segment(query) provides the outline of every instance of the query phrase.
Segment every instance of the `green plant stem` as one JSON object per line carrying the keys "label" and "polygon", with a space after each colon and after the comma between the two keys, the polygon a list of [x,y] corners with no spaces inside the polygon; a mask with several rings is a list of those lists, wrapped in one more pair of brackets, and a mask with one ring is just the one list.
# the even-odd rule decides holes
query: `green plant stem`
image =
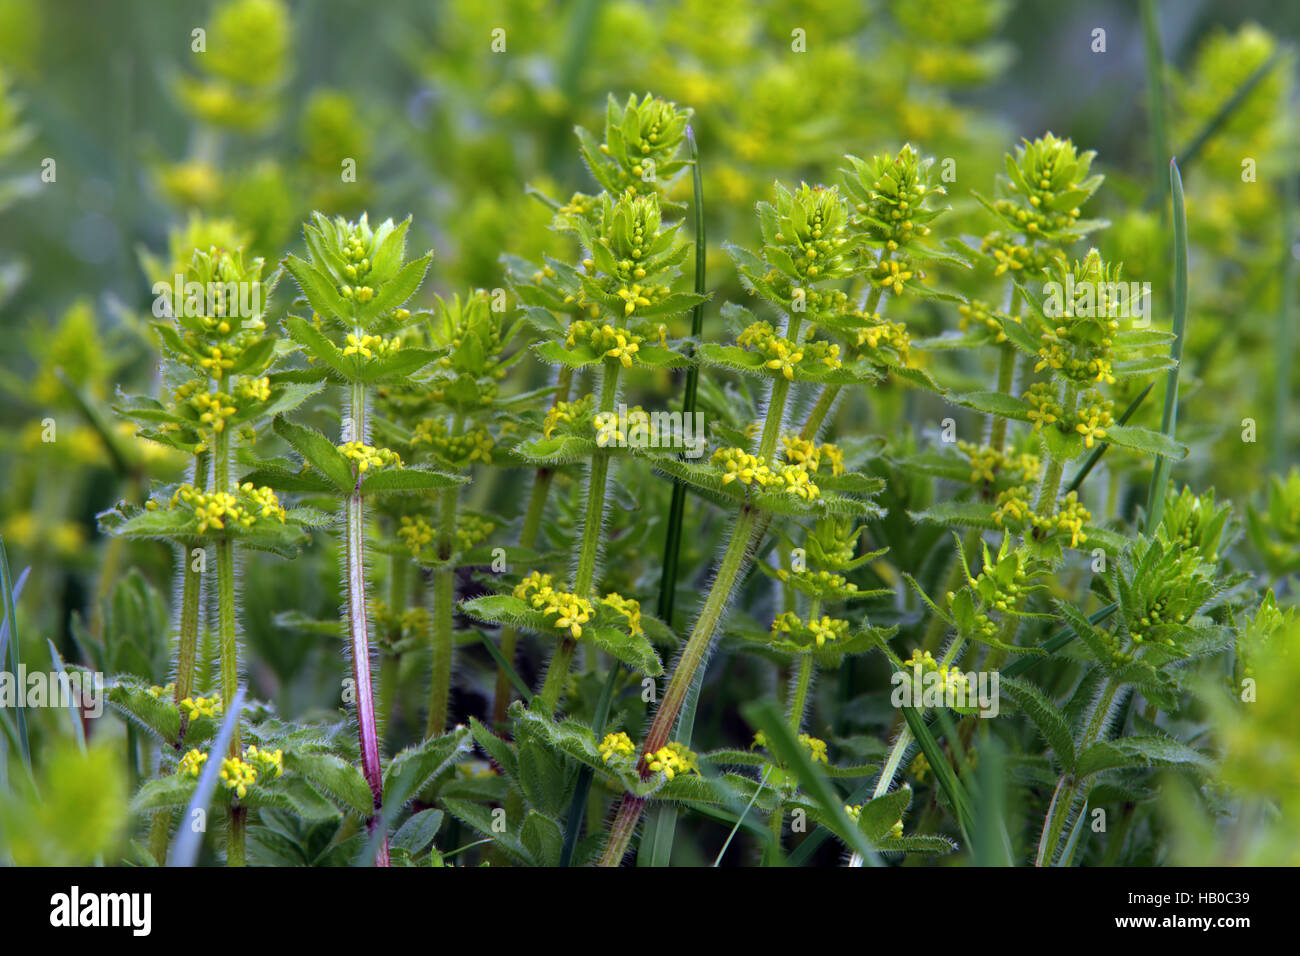
{"label": "green plant stem", "polygon": [[[1066,462],[1050,454],[1045,448],[1047,463],[1039,489],[1035,512],[1042,517],[1050,517],[1055,511]],[[1073,416],[1077,402],[1077,389],[1072,383],[1065,386],[1062,405],[1065,421]]]}
{"label": "green plant stem", "polygon": [[[1014,347],[1007,343],[1001,343],[997,376],[997,391],[1003,394],[1010,394],[1013,387],[1017,357]],[[1002,453],[1005,446],[1008,424],[1006,417],[994,415],[990,432],[989,445],[995,452]]]}
{"label": "green plant stem", "polygon": [[232,807],[229,816],[229,824],[227,848],[227,866],[242,867],[247,864],[246,851],[247,817],[248,811],[246,807]]}
{"label": "green plant stem", "polygon": [[[175,701],[179,705],[182,700],[192,696],[196,667],[201,608],[202,584],[202,571],[194,569],[193,550],[204,546],[197,540],[182,542],[180,553],[181,603],[178,632]],[[192,483],[197,492],[206,488],[206,470],[207,454],[202,452],[195,456]],[[182,712],[178,742],[184,739],[188,723],[188,716]]]}
{"label": "green plant stem", "polygon": [[[550,489],[554,478],[554,470],[548,466],[536,469],[533,483],[520,532],[519,546],[530,550],[535,546]],[[498,727],[505,723],[511,696],[512,681],[509,673],[504,666],[498,666],[495,688],[493,720]],[[566,366],[561,369],[557,377],[556,390],[552,406],[569,400],[572,387],[573,369]],[[520,631],[514,627],[504,627],[501,634],[501,651],[503,659],[513,665]]]}
{"label": "green plant stem", "polygon": [[[598,560],[604,515],[610,453],[607,449],[597,449],[593,454],[590,466],[585,515],[571,592],[581,598],[590,598]],[[553,715],[568,677],[578,639],[566,633],[560,640],[548,668],[537,702],[543,713]],[[604,363],[599,401],[599,412],[613,413],[616,401],[619,375],[621,364],[616,360],[607,359]]]}
{"label": "green plant stem", "polygon": [[[215,547],[217,582],[217,617],[220,660],[220,682],[223,701],[233,701],[238,687],[238,658],[234,547],[233,540],[223,536],[217,539]],[[213,457],[213,490],[226,493],[231,486],[229,431],[223,430],[215,433]],[[227,866],[243,866],[245,862],[245,831],[240,808],[230,807],[227,829]],[[239,758],[242,751],[240,724],[236,718],[228,752],[231,758]]]}
{"label": "green plant stem", "polygon": [[[795,671],[791,678],[788,713],[791,730],[797,736],[800,732],[816,665],[815,661],[811,653],[800,654]],[[811,620],[817,612],[813,611],[809,616]]]}
{"label": "green plant stem", "polygon": [[[745,562],[751,535],[759,513],[747,505],[742,507],[714,581],[671,678],[641,750],[642,755],[655,752],[665,746],[690,686],[705,659],[733,586]],[[645,804],[645,799],[625,793],[606,843],[601,866],[617,866],[625,853]]]}
{"label": "green plant stem", "polygon": [[[456,569],[450,563],[454,550],[460,487],[453,485],[441,490],[439,497],[438,567],[433,574],[432,664],[426,737],[441,735],[445,731],[448,717],[454,645],[453,635]],[[464,431],[464,417],[459,413],[454,416],[449,432],[449,437],[456,438]]]}
{"label": "green plant stem", "polygon": [[[371,833],[380,823],[382,812],[382,776],[371,679],[366,596],[366,574],[364,544],[364,508],[359,477],[352,493],[346,500],[346,541],[345,552],[347,592],[347,621],[357,713],[357,723],[363,774],[372,793],[374,813],[366,824]],[[367,427],[367,398],[364,384],[355,381],[351,384],[349,440],[365,441]],[[376,866],[388,866],[388,842],[385,836],[376,855]]]}
{"label": "green plant stem", "polygon": [[[1069,817],[1069,813],[1073,805],[1088,794],[1090,787],[1086,781],[1076,779],[1073,774],[1063,774],[1059,780],[1045,818],[1035,860],[1035,866],[1049,866],[1055,858],[1061,836]],[[1083,733],[1081,743],[1076,752],[1080,753],[1102,736],[1107,715],[1121,684],[1113,679],[1108,679],[1096,703]]]}

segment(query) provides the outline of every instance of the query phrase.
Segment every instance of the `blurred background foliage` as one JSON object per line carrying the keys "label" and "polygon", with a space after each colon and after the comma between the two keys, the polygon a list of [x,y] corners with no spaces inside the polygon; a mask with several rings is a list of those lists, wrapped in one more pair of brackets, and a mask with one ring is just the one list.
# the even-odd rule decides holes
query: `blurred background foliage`
{"label": "blurred background foliage", "polygon": [[[565,254],[567,240],[548,230],[551,214],[524,186],[561,198],[592,186],[575,149],[574,124],[600,128],[606,95],[650,91],[691,108],[703,158],[713,306],[743,297],[720,243],[755,244],[754,201],[769,197],[772,181],[835,182],[845,153],[867,156],[911,142],[929,156],[955,160],[950,229],[978,238],[988,223],[969,190],[990,191],[1006,150],[1049,129],[1097,153],[1106,181],[1092,212],[1113,222],[1093,240],[1135,280],[1151,282],[1156,325],[1168,323],[1171,261],[1165,156],[1190,147],[1243,85],[1258,79],[1184,169],[1192,237],[1192,301],[1178,436],[1194,448],[1175,476],[1240,503],[1248,530],[1242,561],[1273,579],[1282,603],[1293,603],[1300,515],[1295,387],[1284,295],[1294,298],[1295,196],[1294,61],[1287,46],[1300,28],[1300,6],[1264,1],[1158,3],[1164,122],[1153,124],[1140,4],[1038,0],[667,0],[458,0],[372,4],[343,0],[227,0],[215,3],[0,0],[0,395],[0,525],[13,571],[30,567],[18,616],[25,660],[48,660],[47,637],[64,658],[167,683],[168,549],[99,536],[94,516],[122,497],[139,499],[148,479],[177,480],[185,463],[132,435],[108,410],[117,390],[150,391],[159,370],[148,324],[154,281],[171,278],[197,245],[243,246],[273,262],[301,245],[300,224],[310,211],[415,217],[411,247],[438,253],[423,296],[505,286],[501,255]],[[49,744],[30,793],[15,785],[0,810],[17,861],[88,862],[122,840],[125,788],[145,772],[129,727],[97,731],[127,747],[127,780],[102,745],[83,754],[68,746],[66,713],[32,712],[32,740]],[[287,714],[334,707],[341,667],[333,640],[278,625],[275,613],[291,608],[312,619],[333,617],[339,587],[327,539],[303,559],[244,576],[244,627],[252,692]],[[1270,793],[1252,767],[1300,764],[1300,731],[1291,705],[1250,712],[1250,726],[1221,713],[1222,738],[1237,751],[1224,783]],[[934,397],[893,389],[844,403],[839,419],[917,442],[950,410]],[[611,586],[648,597],[657,585],[656,521],[667,494],[662,482],[610,550]],[[1276,851],[1202,832],[1181,791],[1172,791],[1167,820],[1178,862],[1203,862],[1207,846],[1225,862],[1274,859]],[[95,778],[61,799],[96,799],[82,832],[61,833],[57,806],[34,810],[41,782]],[[684,545],[683,568],[706,568],[721,529],[702,509]],[[989,380],[979,356],[948,352],[933,372],[942,383]],[[473,486],[474,507],[512,517],[520,503],[508,480]],[[919,335],[957,327],[952,307],[925,302],[906,318]],[[488,677],[457,684],[456,719],[483,711]],[[772,680],[740,657],[728,678],[743,698]],[[926,495],[915,479],[893,474],[891,513]],[[735,707],[723,702],[700,713],[702,732],[725,735]],[[576,486],[547,531],[561,541],[576,521]],[[976,294],[991,277],[943,272],[944,282]],[[517,389],[543,383],[538,363],[522,364]],[[895,528],[899,565],[906,566],[907,533]],[[1154,398],[1138,412],[1141,423],[1159,422]],[[1239,441],[1245,418],[1257,422],[1257,441]],[[1094,29],[1105,29],[1105,53],[1092,51]],[[1244,158],[1255,160],[1256,181],[1242,181]],[[41,441],[47,419],[57,423],[57,442]],[[670,199],[689,201],[689,176]],[[1273,639],[1300,645],[1294,627]],[[1285,680],[1297,681],[1293,645]],[[849,730],[870,714],[844,715]],[[1136,497],[1114,507],[1131,515]]]}

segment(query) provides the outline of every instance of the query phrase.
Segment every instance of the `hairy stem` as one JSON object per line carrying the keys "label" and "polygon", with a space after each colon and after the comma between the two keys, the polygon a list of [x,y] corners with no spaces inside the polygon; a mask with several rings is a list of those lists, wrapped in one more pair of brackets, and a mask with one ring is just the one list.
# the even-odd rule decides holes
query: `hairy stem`
{"label": "hairy stem", "polygon": [[[460,488],[454,485],[443,489],[439,494],[439,511],[438,556],[440,564],[433,574],[432,668],[426,736],[440,735],[445,731],[448,715],[454,645],[453,634],[455,591],[455,568],[449,564],[454,549]],[[456,414],[448,434],[453,438],[461,434],[464,426],[463,415]]]}
{"label": "hairy stem", "polygon": [[[238,660],[234,549],[233,541],[225,536],[218,538],[215,546],[217,581],[217,622],[222,700],[228,703],[234,700],[238,685]],[[229,432],[224,429],[215,433],[213,459],[213,491],[227,492],[231,486]],[[227,835],[227,866],[243,866],[245,862],[245,833],[240,808],[232,807],[229,812]],[[228,751],[231,758],[239,758],[242,751],[240,725],[236,720]]]}
{"label": "hairy stem", "polygon": [[[1046,466],[1039,490],[1039,494],[1035,510],[1040,516],[1049,517],[1055,512],[1065,465],[1065,461],[1059,459],[1048,452]],[[1064,392],[1062,406],[1064,413],[1063,419],[1068,421],[1073,415],[1077,404],[1077,392],[1074,384],[1066,384]]]}
{"label": "hairy stem", "polygon": [[[581,598],[590,598],[598,560],[604,515],[610,455],[607,449],[596,449],[590,464],[585,514],[571,592]],[[556,710],[577,646],[577,638],[566,633],[561,639],[548,667],[537,702],[542,713],[551,714]],[[598,411],[613,414],[616,402],[620,364],[616,359],[604,361]]]}
{"label": "hairy stem", "polygon": [[[193,551],[203,547],[199,541],[182,542],[180,553],[181,601],[178,631],[175,700],[178,705],[193,694],[197,657],[202,598],[202,564],[196,570]],[[207,452],[200,452],[194,459],[192,483],[197,492],[206,487]],[[188,722],[187,714],[182,713],[178,743],[184,739]]]}
{"label": "hairy stem", "polygon": [[[379,824],[382,807],[382,775],[373,699],[366,599],[366,574],[364,544],[364,509],[359,475],[353,492],[346,500],[346,566],[348,631],[357,711],[356,715],[363,773],[372,793],[374,814],[366,824],[371,833]],[[364,441],[366,433],[366,392],[363,383],[355,382],[351,384],[349,440]],[[375,865],[388,866],[388,844],[385,836],[376,855]]]}

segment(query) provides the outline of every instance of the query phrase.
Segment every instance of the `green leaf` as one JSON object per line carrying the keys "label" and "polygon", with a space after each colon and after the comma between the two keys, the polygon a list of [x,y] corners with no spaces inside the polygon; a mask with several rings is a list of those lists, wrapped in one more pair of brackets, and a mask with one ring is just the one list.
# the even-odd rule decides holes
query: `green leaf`
{"label": "green leaf", "polygon": [[1039,731],[1067,773],[1074,771],[1075,759],[1075,748],[1072,734],[1065,716],[1056,707],[1035,685],[1002,675],[999,685],[1005,693],[1014,700]]}
{"label": "green leaf", "polygon": [[904,786],[875,798],[863,805],[859,815],[858,828],[877,849],[885,849],[880,844],[896,823],[900,821],[905,811],[911,803],[912,793],[910,787]]}
{"label": "green leaf", "polygon": [[431,844],[441,826],[443,819],[442,811],[435,809],[426,809],[411,816],[398,830],[392,840],[392,845],[406,850],[410,855],[414,856],[420,853]]}
{"label": "green leaf", "polygon": [[356,483],[352,465],[327,437],[318,431],[293,423],[281,416],[277,416],[273,422],[273,430],[283,438],[312,466],[333,483],[335,490],[343,494],[351,494]]}
{"label": "green leaf", "polygon": [[416,292],[423,281],[433,256],[431,251],[418,259],[410,261],[404,266],[390,279],[382,283],[370,302],[363,304],[358,311],[359,316],[363,323],[368,323],[374,319],[385,315],[399,308]]}
{"label": "green leaf", "polygon": [[1157,455],[1176,460],[1181,460],[1187,457],[1189,451],[1188,447],[1164,434],[1140,427],[1113,425],[1106,429],[1106,441],[1117,446],[1132,449],[1150,455]]}
{"label": "green leaf", "polygon": [[1112,769],[1140,768],[1163,766],[1175,767],[1180,766],[1205,770],[1212,766],[1210,759],[1204,754],[1174,739],[1162,736],[1134,736],[1111,741],[1098,741],[1085,748],[1079,755],[1076,771],[1077,776],[1084,777]]}
{"label": "green leaf", "polygon": [[466,476],[447,474],[415,466],[400,468],[386,468],[368,472],[361,481],[361,492],[366,495],[397,492],[413,493],[418,492],[430,492],[455,485],[464,484],[469,480]]}
{"label": "green leaf", "polygon": [[317,313],[329,317],[337,317],[344,314],[343,303],[332,280],[310,263],[294,255],[287,255],[283,261],[285,267],[294,278],[311,308]]}
{"label": "green leaf", "polygon": [[305,349],[310,356],[330,368],[345,381],[352,381],[356,378],[357,366],[355,359],[346,355],[315,326],[302,317],[290,316],[285,320],[284,324],[290,338]]}
{"label": "green leaf", "polygon": [[533,350],[542,360],[554,365],[562,365],[577,369],[596,364],[602,360],[586,343],[579,343],[570,348],[555,339],[533,344]]}
{"label": "green leaf", "polygon": [[356,767],[336,755],[327,753],[298,753],[290,752],[285,754],[285,768],[299,774],[338,805],[364,818],[370,818],[374,813],[373,796],[363,775]]}
{"label": "green leaf", "polygon": [[949,401],[955,404],[1004,418],[1022,421],[1030,421],[1031,406],[1019,398],[998,391],[978,391],[955,396],[949,395]]}
{"label": "green leaf", "polygon": [[584,628],[583,636],[590,638],[595,645],[618,660],[649,676],[657,676],[663,673],[662,664],[657,654],[647,638],[641,635],[632,635],[612,627]]}
{"label": "green leaf", "polygon": [[383,788],[385,805],[407,802],[469,749],[469,728],[459,727],[447,734],[428,738],[420,743],[404,749],[394,757],[385,770]]}
{"label": "green leaf", "polygon": [[559,864],[563,841],[561,829],[558,823],[535,810],[529,810],[520,829],[520,840],[538,866],[554,867]]}
{"label": "green leaf", "polygon": [[359,380],[367,384],[374,384],[392,380],[403,379],[424,368],[445,353],[444,350],[413,347],[403,347],[391,355],[365,360],[360,367]]}

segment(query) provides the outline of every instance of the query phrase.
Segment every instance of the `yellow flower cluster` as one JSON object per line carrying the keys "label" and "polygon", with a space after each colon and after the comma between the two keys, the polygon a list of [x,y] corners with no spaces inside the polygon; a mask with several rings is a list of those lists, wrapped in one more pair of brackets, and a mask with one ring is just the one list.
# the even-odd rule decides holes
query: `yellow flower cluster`
{"label": "yellow flower cluster", "polygon": [[1040,433],[1044,425],[1055,423],[1061,420],[1065,413],[1057,398],[1057,392],[1049,383],[1033,383],[1023,397],[1031,407],[1028,416],[1033,423],[1033,430]]}
{"label": "yellow flower cluster", "polygon": [[1006,316],[988,303],[973,299],[970,303],[964,303],[958,307],[959,319],[959,326],[963,331],[980,326],[995,334],[994,341],[1000,343],[1008,340],[1003,328],[1003,322],[1008,319],[1019,324],[1022,320],[1017,316]]}
{"label": "yellow flower cluster", "polygon": [[348,333],[346,337],[346,346],[343,350],[344,355],[359,355],[366,359],[370,359],[377,355],[382,358],[393,354],[400,350],[401,342],[398,336],[386,339],[377,335]]}
{"label": "yellow flower cluster", "polygon": [[825,741],[807,734],[799,734],[798,740],[809,752],[811,763],[829,764],[827,745]]}
{"label": "yellow flower cluster", "polygon": [[963,695],[968,684],[968,680],[963,672],[956,666],[943,665],[939,661],[935,660],[929,651],[922,652],[914,649],[911,657],[904,662],[905,670],[912,672],[919,668],[922,674],[931,673],[938,673],[943,683],[945,695],[950,692],[957,695]]}
{"label": "yellow flower cluster", "polygon": [[223,701],[220,694],[215,694],[210,697],[186,697],[179,702],[179,708],[184,713],[188,720],[192,721],[201,717],[214,718],[220,717],[223,712]]}
{"label": "yellow flower cluster", "polygon": [[[624,368],[630,368],[640,347],[646,340],[644,336],[625,328],[617,328],[607,323],[599,325],[585,320],[578,320],[570,324],[565,344],[572,349],[581,341],[606,358],[618,360]],[[641,295],[639,286],[633,286],[635,293],[628,289],[620,290],[619,295],[627,300],[625,310],[628,315],[638,305],[650,305],[650,300]],[[666,341],[666,327],[661,324],[656,327],[661,344]]]}
{"label": "yellow flower cluster", "polygon": [[545,616],[554,618],[551,622],[556,628],[569,631],[574,638],[582,637],[582,625],[589,620],[594,610],[590,601],[569,592],[560,591],[554,588],[552,576],[534,571],[520,582],[513,591],[514,597],[526,601]]}
{"label": "yellow flower cluster", "polygon": [[259,518],[276,518],[282,523],[286,520],[287,512],[281,506],[273,490],[268,487],[257,487],[247,482],[237,488],[242,500],[234,494],[223,492],[204,493],[197,490],[191,485],[186,484],[179,487],[170,500],[170,507],[174,508],[181,504],[191,508],[199,524],[198,530],[201,534],[210,528],[223,529],[230,523],[248,528]]}
{"label": "yellow flower cluster", "polygon": [[774,486],[803,500],[809,501],[820,496],[820,489],[811,480],[806,466],[799,464],[785,464],[778,462],[770,467],[763,458],[734,447],[715,450],[711,460],[712,464],[723,469],[722,481],[724,485],[737,480],[746,485],[755,485],[763,489]]}
{"label": "yellow flower cluster", "polygon": [[563,401],[557,402],[548,410],[543,423],[543,435],[547,438],[552,437],[554,431],[562,425],[571,427],[580,422],[588,421],[591,417],[591,410],[594,404],[593,396],[589,394],[575,401]]}
{"label": "yellow flower cluster", "polygon": [[873,320],[875,324],[858,330],[856,339],[858,348],[865,346],[872,349],[886,347],[896,352],[903,363],[907,363],[910,347],[910,340],[903,322],[889,322],[882,319],[877,315],[867,316],[861,313],[854,313],[861,317]]}
{"label": "yellow flower cluster", "polygon": [[870,276],[872,283],[878,287],[891,291],[895,295],[901,295],[905,284],[915,276],[924,277],[913,270],[906,264],[900,264],[897,260],[891,259],[886,261],[877,263],[872,270]]}
{"label": "yellow flower cluster", "polygon": [[496,529],[496,523],[479,515],[470,513],[464,513],[459,516],[457,529],[455,534],[457,547],[462,550],[467,550],[484,541]]}
{"label": "yellow flower cluster", "polygon": [[200,421],[204,424],[211,426],[214,432],[224,431],[226,419],[233,417],[239,411],[233,403],[235,399],[227,393],[200,391],[190,399],[190,404],[199,414]]}
{"label": "yellow flower cluster", "polygon": [[819,593],[829,592],[838,596],[846,596],[856,593],[859,589],[857,585],[841,575],[820,569],[815,571],[806,569],[794,572],[779,568],[776,572],[777,578],[782,581],[788,581],[792,576],[804,582]]}
{"label": "yellow flower cluster", "polygon": [[[283,752],[279,748],[274,751],[261,749],[251,744],[244,752],[242,759],[237,757],[223,759],[219,776],[224,786],[233,791],[241,799],[246,798],[249,787],[255,785],[260,775],[274,778],[283,775]],[[208,758],[208,754],[197,749],[192,749],[183,756],[178,765],[177,774],[198,778]]]}
{"label": "yellow flower cluster", "polygon": [[606,594],[600,603],[604,606],[611,608],[623,616],[626,621],[629,632],[634,635],[643,635],[640,604],[637,600],[626,598],[616,592],[611,592]]}
{"label": "yellow flower cluster", "polygon": [[783,435],[781,439],[786,460],[790,463],[803,466],[810,472],[815,472],[819,469],[823,455],[830,465],[832,475],[837,476],[842,475],[844,471],[843,453],[836,445],[829,443],[818,445],[797,435]]}
{"label": "yellow flower cluster", "polygon": [[[396,530],[399,538],[405,546],[417,560],[424,557],[424,548],[433,546],[436,540],[436,532],[432,525],[422,516],[403,515]],[[495,523],[476,514],[466,513],[459,516],[455,537],[457,548],[463,551],[473,547],[487,538],[496,527]]]}
{"label": "yellow flower cluster", "polygon": [[1081,543],[1087,540],[1087,536],[1083,533],[1083,526],[1091,520],[1091,514],[1078,500],[1077,492],[1071,491],[1062,500],[1058,509],[1051,519],[1054,524],[1056,532],[1069,533],[1071,537],[1071,547],[1077,547]]}
{"label": "yellow flower cluster", "polygon": [[1077,547],[1088,539],[1082,528],[1091,521],[1091,513],[1078,500],[1077,492],[1072,491],[1061,500],[1059,509],[1051,516],[1044,518],[1033,511],[1028,502],[1028,490],[1023,485],[1000,492],[994,514],[995,523],[1001,528],[1007,520],[1030,525],[1041,534],[1057,533],[1070,534],[1070,547]]}
{"label": "yellow flower cluster", "polygon": [[647,768],[653,772],[662,772],[670,782],[676,776],[699,772],[696,755],[681,743],[674,741],[654,752],[645,754]]}
{"label": "yellow flower cluster", "polygon": [[363,473],[372,468],[378,469],[390,466],[400,467],[402,463],[400,456],[395,452],[389,449],[370,446],[358,441],[349,441],[338,446],[338,450],[347,458],[355,462],[359,472]]}
{"label": "yellow flower cluster", "polygon": [[183,756],[178,765],[177,773],[183,776],[187,775],[196,778],[200,775],[203,767],[209,755],[197,749],[191,749]]}
{"label": "yellow flower cluster", "polygon": [[[621,445],[627,441],[627,435],[619,426],[619,414],[613,411],[597,412],[592,418],[592,423],[596,431],[596,442],[599,447],[606,447],[612,442],[616,445]],[[651,424],[651,417],[642,406],[637,405],[627,409],[624,420],[633,431],[639,428],[644,428],[647,435]]]}
{"label": "yellow flower cluster", "polygon": [[608,764],[620,760],[630,758],[635,752],[634,744],[625,732],[617,732],[606,735],[598,746],[598,750],[603,761]]}
{"label": "yellow flower cluster", "polygon": [[228,789],[234,791],[238,798],[242,799],[246,797],[249,788],[257,782],[258,775],[257,768],[241,759],[236,757],[223,759],[219,776],[224,786]]}
{"label": "yellow flower cluster", "polygon": [[486,426],[479,426],[455,436],[449,435],[446,423],[440,419],[423,419],[415,426],[411,442],[413,448],[423,444],[429,445],[436,454],[445,460],[462,465],[480,462],[490,465],[495,442]]}
{"label": "yellow flower cluster", "polygon": [[[1044,332],[1040,339],[1043,343],[1037,353],[1039,359],[1034,370],[1040,371],[1046,368],[1061,372],[1068,377],[1077,381],[1096,381],[1114,385],[1116,381],[1110,359],[1106,354],[1094,354],[1079,358],[1074,355],[1074,347],[1067,338],[1069,330],[1062,325],[1053,331]],[[1112,331],[1118,331],[1118,321],[1111,320],[1108,324]],[[1102,339],[1104,347],[1109,347],[1110,338]]]}
{"label": "yellow flower cluster", "polygon": [[971,482],[977,484],[981,482],[993,482],[999,474],[1017,482],[1026,482],[1038,473],[1041,463],[1039,457],[1030,453],[1010,454],[998,451],[988,446],[982,446],[958,440],[958,449],[968,457],[971,469]]}
{"label": "yellow flower cluster", "polygon": [[421,558],[424,547],[432,545],[435,540],[435,532],[431,525],[421,516],[402,515],[396,532],[398,537],[415,558]]}
{"label": "yellow flower cluster", "polygon": [[270,400],[270,379],[264,376],[255,378],[251,377],[242,377],[235,386],[235,397],[241,401],[250,402],[265,402]]}
{"label": "yellow flower cluster", "polygon": [[764,368],[774,372],[778,372],[789,380],[793,380],[795,366],[806,359],[813,362],[819,362],[832,370],[842,367],[839,345],[814,340],[798,343],[777,334],[770,322],[760,321],[750,325],[737,336],[737,344],[744,348],[754,351],[764,358]]}
{"label": "yellow flower cluster", "polygon": [[207,357],[200,359],[199,364],[202,368],[206,369],[213,378],[219,380],[224,376],[226,371],[233,367],[235,361],[229,350],[224,351],[220,346],[209,346]]}
{"label": "yellow flower cluster", "polygon": [[283,760],[283,751],[277,748],[273,751],[259,748],[255,745],[251,745],[245,750],[244,759],[256,767],[260,776],[269,774],[273,777],[281,777],[284,771]]}
{"label": "yellow flower cluster", "polygon": [[847,636],[849,624],[847,620],[832,618],[824,615],[819,618],[812,618],[805,622],[795,612],[787,611],[777,616],[773,621],[771,632],[774,640],[785,634],[811,640],[819,648],[823,648],[827,642],[834,643]]}
{"label": "yellow flower cluster", "polygon": [[989,252],[997,263],[994,270],[995,276],[1004,274],[1008,271],[1024,271],[1034,276],[1062,258],[1061,252],[1053,247],[1037,245],[1031,247],[1001,233],[994,232],[985,236],[981,245],[982,251]]}
{"label": "yellow flower cluster", "polygon": [[1096,441],[1104,439],[1106,435],[1106,428],[1115,423],[1112,414],[1113,404],[1096,391],[1092,390],[1084,395],[1075,416],[1076,420],[1075,430],[1084,436],[1086,447],[1092,448]]}

